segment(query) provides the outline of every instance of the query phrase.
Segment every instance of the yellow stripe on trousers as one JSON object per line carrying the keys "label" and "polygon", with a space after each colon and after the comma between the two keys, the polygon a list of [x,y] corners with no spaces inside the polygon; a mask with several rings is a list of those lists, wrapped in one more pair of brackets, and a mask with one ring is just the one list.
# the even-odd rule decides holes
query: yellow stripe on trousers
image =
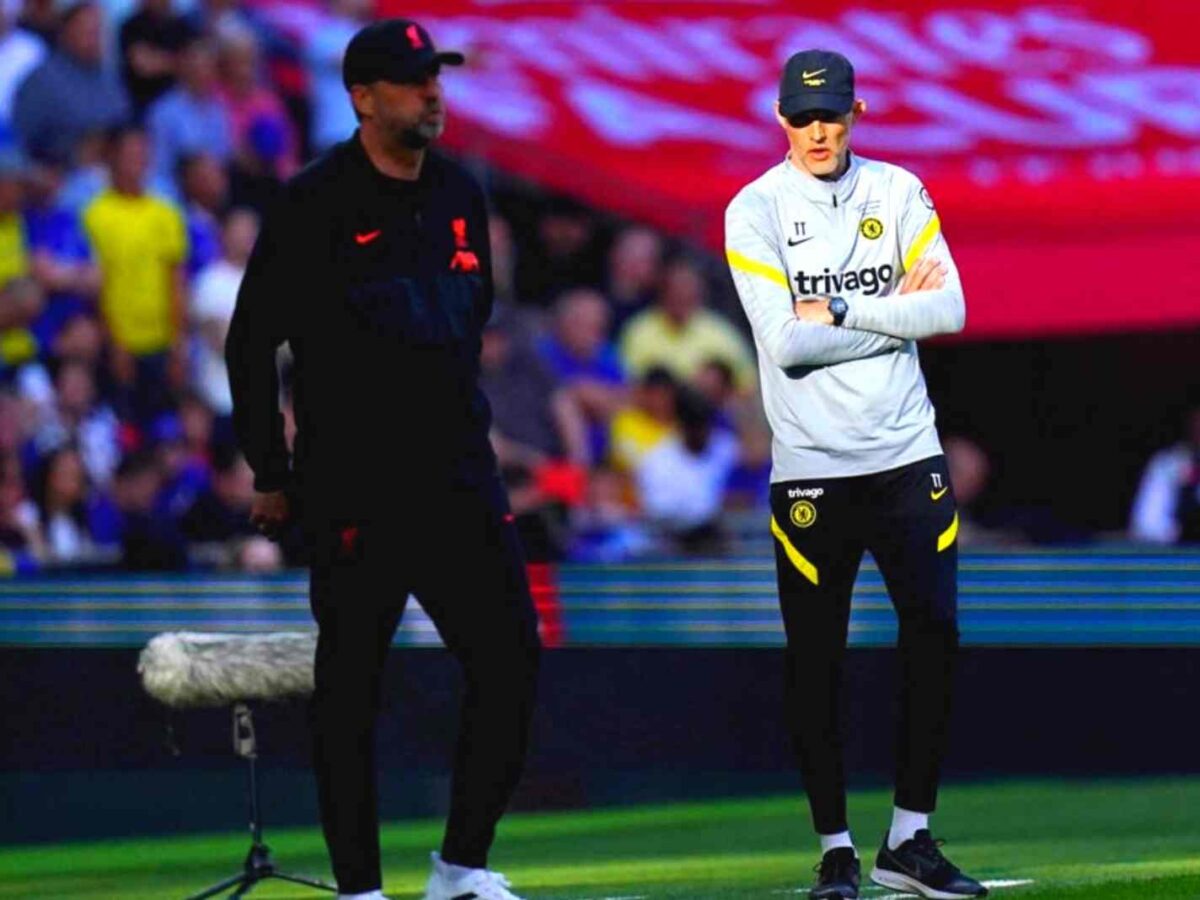
{"label": "yellow stripe on trousers", "polygon": [[927,248],[930,243],[940,230],[940,219],[935,213],[918,235],[916,239],[905,255],[904,260],[904,271],[910,270]]}
{"label": "yellow stripe on trousers", "polygon": [[790,287],[788,279],[784,272],[775,267],[754,260],[728,247],[726,253],[729,264],[735,269],[762,277],[790,291]]}
{"label": "yellow stripe on trousers", "polygon": [[772,515],[770,526],[772,534],[781,544],[788,558],[797,570],[814,585],[818,585],[819,577],[817,568],[795,548],[784,531]]}
{"label": "yellow stripe on trousers", "polygon": [[937,545],[937,549],[939,553],[944,551],[954,543],[958,532],[959,524],[958,512],[955,512],[953,519],[951,523],[946,530],[939,535]]}

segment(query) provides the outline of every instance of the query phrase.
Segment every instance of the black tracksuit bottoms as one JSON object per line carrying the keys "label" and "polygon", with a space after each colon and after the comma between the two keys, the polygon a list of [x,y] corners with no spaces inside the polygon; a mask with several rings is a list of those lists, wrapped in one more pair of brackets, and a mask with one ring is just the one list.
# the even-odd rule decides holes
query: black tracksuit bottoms
{"label": "black tracksuit bottoms", "polygon": [[864,476],[775,483],[771,487],[772,527],[781,604],[787,640],[787,715],[817,833],[834,834],[847,830],[845,777],[840,716],[842,672],[853,586],[864,550],[872,552],[899,618],[899,717],[896,741],[895,804],[918,813],[934,811],[950,713],[954,662],[959,642],[957,623],[957,512],[944,457],[938,456],[888,471]]}
{"label": "black tracksuit bottoms", "polygon": [[340,892],[367,892],[381,887],[375,734],[385,660],[409,594],[415,595],[462,668],[465,683],[453,770],[449,818],[441,853],[446,862],[484,868],[496,828],[519,778],[526,753],[540,650],[536,620],[518,537],[499,481],[397,510],[395,524],[340,522],[317,541],[311,568],[311,604],[319,629],[311,710],[315,767],[323,829]]}

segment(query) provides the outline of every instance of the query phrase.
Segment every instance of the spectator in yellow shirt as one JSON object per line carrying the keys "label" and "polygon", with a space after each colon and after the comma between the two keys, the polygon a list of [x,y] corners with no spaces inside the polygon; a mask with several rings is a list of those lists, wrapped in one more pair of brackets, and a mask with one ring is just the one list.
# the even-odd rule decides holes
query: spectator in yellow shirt
{"label": "spectator in yellow shirt", "polygon": [[733,372],[739,390],[749,390],[754,384],[754,361],[746,340],[726,318],[705,308],[707,288],[703,276],[695,265],[685,260],[677,260],[666,268],[656,305],[633,317],[626,325],[620,345],[621,355],[627,369],[637,379],[654,367],[664,367],[681,382],[690,382],[706,363],[715,359],[726,363]]}
{"label": "spectator in yellow shirt", "polygon": [[31,255],[22,213],[23,197],[22,177],[25,173],[25,161],[15,149],[0,150],[0,378],[9,379],[16,367],[37,357],[38,346],[29,326],[42,310],[44,298],[41,288],[31,276]]}
{"label": "spectator in yellow shirt", "polygon": [[645,455],[673,435],[676,430],[676,406],[678,386],[672,375],[664,367],[656,366],[648,370],[633,390],[630,404],[616,413],[611,422],[609,440],[611,466],[620,473],[631,473],[636,469]]}
{"label": "spectator in yellow shirt", "polygon": [[143,422],[170,407],[170,388],[180,388],[185,372],[182,336],[185,310],[184,264],[187,254],[186,228],[182,214],[169,202],[146,192],[145,185],[149,164],[148,142],[143,131],[129,126],[116,132],[110,147],[110,186],[90,203],[82,215],[102,276],[100,308],[111,337],[114,377],[123,394],[123,413]]}

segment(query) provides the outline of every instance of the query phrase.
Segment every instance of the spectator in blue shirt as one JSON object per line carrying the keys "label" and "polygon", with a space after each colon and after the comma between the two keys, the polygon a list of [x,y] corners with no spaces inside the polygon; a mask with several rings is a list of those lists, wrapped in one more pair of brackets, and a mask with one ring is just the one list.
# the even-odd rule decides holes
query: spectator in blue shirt
{"label": "spectator in blue shirt", "polygon": [[186,44],[180,55],[178,86],[167,92],[148,109],[147,130],[151,139],[154,170],[164,182],[174,177],[184,154],[209,153],[224,166],[232,156],[232,128],[218,91],[216,46],[209,37],[195,36]]}
{"label": "spectator in blue shirt", "polygon": [[222,250],[221,231],[221,217],[228,206],[229,177],[217,159],[209,154],[202,153],[184,157],[180,164],[179,180],[181,185],[187,228],[189,253],[186,265],[187,276],[191,281],[206,267],[220,258]]}
{"label": "spectator in blue shirt", "polygon": [[18,87],[14,100],[13,115],[15,128],[27,153],[42,157],[49,155],[64,160],[71,160],[80,141],[88,134],[106,130],[126,121],[132,112],[131,104],[118,76],[104,65],[104,42],[101,7],[93,2],[80,2],[69,5],[62,14],[62,23],[56,48]]}
{"label": "spectator in blue shirt", "polygon": [[617,351],[607,337],[610,312],[604,297],[594,289],[581,287],[565,291],[557,300],[554,309],[553,330],[539,341],[539,350],[558,379],[568,385],[590,382],[611,386],[622,386],[626,380]]}
{"label": "spectator in blue shirt", "polygon": [[608,338],[611,313],[604,298],[598,291],[588,288],[575,288],[565,292],[555,301],[553,330],[538,341],[538,351],[559,383],[573,395],[588,421],[591,459],[605,459],[610,419],[626,400],[626,379],[618,354]]}
{"label": "spectator in blue shirt", "polygon": [[44,356],[50,352],[64,324],[75,315],[93,312],[100,285],[100,275],[77,212],[60,204],[58,199],[65,177],[64,167],[51,159],[33,162],[28,171],[26,201],[24,216],[25,237],[31,258],[31,274],[41,285],[46,295],[46,304],[41,314],[33,323],[32,331]]}

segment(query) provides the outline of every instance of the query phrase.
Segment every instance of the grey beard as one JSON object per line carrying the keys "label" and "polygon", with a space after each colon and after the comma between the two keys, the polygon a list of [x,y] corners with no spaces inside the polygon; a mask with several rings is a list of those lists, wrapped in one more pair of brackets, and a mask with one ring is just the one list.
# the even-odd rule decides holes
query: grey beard
{"label": "grey beard", "polygon": [[418,124],[403,131],[400,136],[401,142],[407,149],[416,150],[422,150],[429,146],[442,133],[439,127],[422,124]]}

